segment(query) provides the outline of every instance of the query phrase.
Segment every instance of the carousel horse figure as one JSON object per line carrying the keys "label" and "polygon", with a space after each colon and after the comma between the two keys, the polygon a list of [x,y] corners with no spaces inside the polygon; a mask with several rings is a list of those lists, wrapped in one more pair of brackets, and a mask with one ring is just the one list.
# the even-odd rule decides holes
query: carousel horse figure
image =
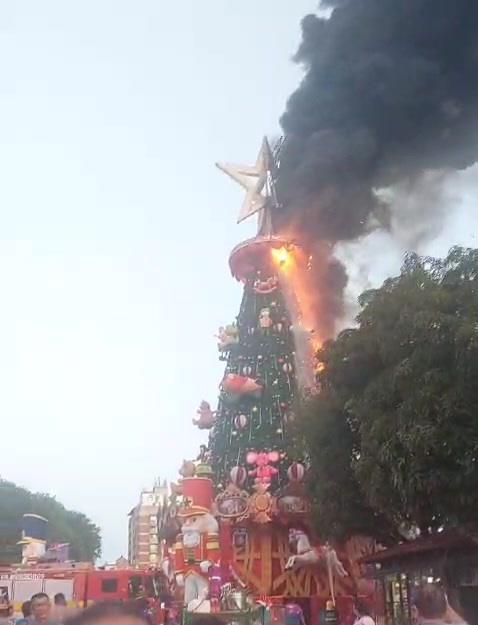
{"label": "carousel horse figure", "polygon": [[302,566],[311,566],[320,564],[321,562],[325,562],[329,571],[341,578],[349,576],[338,556],[336,552],[329,544],[319,547],[312,547],[307,535],[303,530],[297,529],[291,529],[289,532],[289,543],[295,544],[296,554],[290,556],[287,561],[285,569],[290,570],[296,569]]}
{"label": "carousel horse figure", "polygon": [[174,581],[174,572],[171,560],[172,559],[168,556],[162,560],[161,565],[161,569],[170,584]]}

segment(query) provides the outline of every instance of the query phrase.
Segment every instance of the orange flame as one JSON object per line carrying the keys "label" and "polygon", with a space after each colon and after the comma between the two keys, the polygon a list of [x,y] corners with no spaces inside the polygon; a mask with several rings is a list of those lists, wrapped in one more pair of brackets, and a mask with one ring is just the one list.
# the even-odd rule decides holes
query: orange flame
{"label": "orange flame", "polygon": [[320,313],[317,309],[317,303],[311,295],[314,291],[309,270],[311,259],[307,257],[299,247],[283,247],[271,250],[272,259],[278,270],[280,276],[292,321],[294,327],[304,331],[303,336],[308,339],[300,341],[296,340],[296,350],[301,361],[307,363],[306,367],[313,371],[318,370],[314,355],[321,346],[322,342],[315,332],[314,327]]}
{"label": "orange flame", "polygon": [[271,251],[272,257],[274,261],[282,270],[286,270],[290,265],[292,261],[292,252],[284,246],[280,248],[273,248]]}

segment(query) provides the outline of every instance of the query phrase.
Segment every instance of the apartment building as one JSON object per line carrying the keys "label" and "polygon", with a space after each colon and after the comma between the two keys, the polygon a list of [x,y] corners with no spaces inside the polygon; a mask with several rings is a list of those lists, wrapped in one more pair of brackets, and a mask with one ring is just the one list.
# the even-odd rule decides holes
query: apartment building
{"label": "apartment building", "polygon": [[141,568],[146,568],[158,565],[159,555],[158,526],[158,513],[167,495],[167,485],[164,480],[162,484],[158,478],[155,483],[152,490],[142,490],[139,502],[130,512],[128,516],[128,559],[131,565]]}

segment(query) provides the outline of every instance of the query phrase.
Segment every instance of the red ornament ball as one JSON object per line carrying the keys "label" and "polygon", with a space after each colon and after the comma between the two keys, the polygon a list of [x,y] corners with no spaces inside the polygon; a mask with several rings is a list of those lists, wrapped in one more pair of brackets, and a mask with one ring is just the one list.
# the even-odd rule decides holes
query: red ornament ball
{"label": "red ornament ball", "polygon": [[294,482],[301,482],[304,477],[304,471],[305,473],[304,466],[300,463],[295,462],[287,469],[287,474],[289,481]]}
{"label": "red ornament ball", "polygon": [[235,416],[234,423],[236,427],[236,428],[240,430],[244,429],[247,425],[248,420],[246,416],[247,415],[242,414]]}
{"label": "red ornament ball", "polygon": [[231,469],[230,473],[230,477],[231,481],[234,485],[239,487],[243,485],[247,477],[247,472],[244,467],[236,466]]}

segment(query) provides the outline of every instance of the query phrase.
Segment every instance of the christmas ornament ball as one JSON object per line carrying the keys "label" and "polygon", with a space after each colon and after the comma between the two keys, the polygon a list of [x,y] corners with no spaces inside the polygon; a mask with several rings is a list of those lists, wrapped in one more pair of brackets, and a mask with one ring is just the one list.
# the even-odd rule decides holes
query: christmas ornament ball
{"label": "christmas ornament ball", "polygon": [[237,429],[244,429],[246,426],[248,421],[246,415],[242,414],[235,416],[234,423]]}
{"label": "christmas ornament ball", "polygon": [[287,474],[289,481],[294,482],[301,482],[304,477],[304,471],[305,473],[304,467],[301,463],[295,462],[287,469]]}
{"label": "christmas ornament ball", "polygon": [[240,466],[236,466],[231,469],[230,474],[230,478],[232,483],[237,486],[242,486],[245,481],[247,476],[247,472],[245,468]]}

